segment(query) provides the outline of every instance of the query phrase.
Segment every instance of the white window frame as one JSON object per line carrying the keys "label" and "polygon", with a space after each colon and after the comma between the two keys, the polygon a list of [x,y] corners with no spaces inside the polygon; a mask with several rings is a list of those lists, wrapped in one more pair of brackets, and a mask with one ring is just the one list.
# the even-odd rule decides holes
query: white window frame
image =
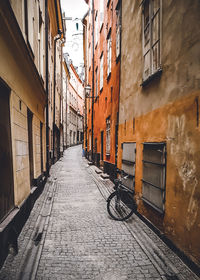
{"label": "white window frame", "polygon": [[100,0],[100,14],[99,18],[100,24],[100,31],[102,29],[104,18],[104,0]]}
{"label": "white window frame", "polygon": [[97,99],[98,93],[98,65],[95,70],[95,74],[96,78],[95,83],[95,96]]}
{"label": "white window frame", "polygon": [[110,74],[111,72],[111,68],[112,52],[112,48],[111,35],[111,31],[110,29],[109,34],[107,40],[107,78]]}
{"label": "white window frame", "polygon": [[89,64],[88,62],[89,68],[90,70],[91,66],[91,43],[89,43],[88,53],[89,51],[88,55],[88,59],[89,61],[88,60]]}
{"label": "white window frame", "polygon": [[[160,0],[145,0],[143,3],[142,23],[143,45],[143,82],[144,82],[148,80],[156,74],[162,72],[161,63],[161,17],[162,1]],[[145,11],[148,11],[149,18],[145,20]],[[154,10],[154,3],[158,3],[158,8]],[[157,22],[157,31],[154,27]]]}
{"label": "white window frame", "polygon": [[95,18],[95,48],[97,46],[98,40],[98,13],[97,11]]}
{"label": "white window frame", "polygon": [[111,126],[111,121],[109,116],[106,120],[106,154],[109,155],[110,155],[110,138],[111,132],[110,134]]}
{"label": "white window frame", "polygon": [[119,5],[116,9],[117,22],[116,23],[116,59],[120,56],[121,50],[121,3],[119,3]]}
{"label": "white window frame", "polygon": [[104,61],[103,52],[100,58],[100,92],[102,90],[103,86],[103,65],[104,67],[103,62]]}

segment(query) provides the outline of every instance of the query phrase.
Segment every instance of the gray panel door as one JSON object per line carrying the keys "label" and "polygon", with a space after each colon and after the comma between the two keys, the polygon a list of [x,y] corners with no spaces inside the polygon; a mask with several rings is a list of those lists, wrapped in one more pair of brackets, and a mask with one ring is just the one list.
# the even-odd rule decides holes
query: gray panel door
{"label": "gray panel door", "polygon": [[135,185],[135,169],[136,151],[136,143],[132,143],[128,142],[130,143],[123,143],[122,163],[122,170],[126,173],[130,175],[130,178],[126,179],[123,183],[128,187],[133,190]]}

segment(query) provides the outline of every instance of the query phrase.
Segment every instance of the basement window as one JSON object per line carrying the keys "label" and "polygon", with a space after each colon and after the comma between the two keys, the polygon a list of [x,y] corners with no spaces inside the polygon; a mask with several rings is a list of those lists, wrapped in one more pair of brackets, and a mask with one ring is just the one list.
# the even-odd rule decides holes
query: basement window
{"label": "basement window", "polygon": [[143,168],[142,191],[142,199],[148,204],[161,213],[165,212],[164,211],[165,196],[166,174],[166,143],[144,143],[143,152]]}

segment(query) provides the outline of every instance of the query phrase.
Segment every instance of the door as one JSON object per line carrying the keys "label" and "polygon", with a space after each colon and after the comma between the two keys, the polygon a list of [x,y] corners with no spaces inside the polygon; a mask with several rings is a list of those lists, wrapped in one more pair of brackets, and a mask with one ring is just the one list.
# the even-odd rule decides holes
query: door
{"label": "door", "polygon": [[104,157],[103,150],[104,142],[103,144],[104,133],[105,132],[101,131],[101,159],[102,161]]}
{"label": "door", "polygon": [[13,176],[13,167],[12,158],[11,137],[10,113],[9,99],[10,95],[10,89],[6,87],[0,79],[0,222],[10,211],[14,205],[14,199]]}
{"label": "door", "polygon": [[136,143],[132,142],[128,142],[130,143],[123,143],[122,162],[122,170],[127,174],[129,174],[129,178],[124,181],[123,183],[129,188],[133,190],[134,190],[135,184],[135,172],[136,154]]}
{"label": "door", "polygon": [[33,140],[32,125],[33,113],[28,109],[27,108],[27,113],[28,129],[28,139],[29,155],[29,161],[30,177],[30,186],[32,186],[34,177],[33,159]]}

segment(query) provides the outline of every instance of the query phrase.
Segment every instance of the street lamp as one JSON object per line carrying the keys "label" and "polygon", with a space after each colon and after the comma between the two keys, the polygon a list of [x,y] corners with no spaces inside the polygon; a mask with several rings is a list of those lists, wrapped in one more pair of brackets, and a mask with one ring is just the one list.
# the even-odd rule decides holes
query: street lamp
{"label": "street lamp", "polygon": [[84,88],[85,90],[85,96],[86,98],[90,98],[91,86],[89,84]]}

